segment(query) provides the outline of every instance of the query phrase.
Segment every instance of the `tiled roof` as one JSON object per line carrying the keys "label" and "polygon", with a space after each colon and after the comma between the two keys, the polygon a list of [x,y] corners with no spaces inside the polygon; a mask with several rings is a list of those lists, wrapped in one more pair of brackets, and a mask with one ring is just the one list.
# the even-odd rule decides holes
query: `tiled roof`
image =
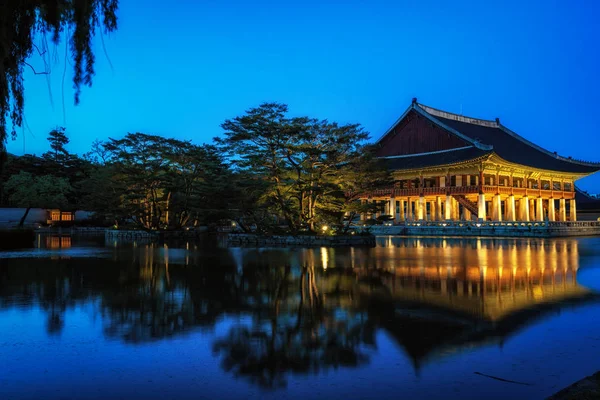
{"label": "tiled roof", "polygon": [[582,211],[585,210],[600,210],[600,199],[593,197],[582,191],[579,188],[575,187],[576,197],[575,197],[577,204],[577,208]]}
{"label": "tiled roof", "polygon": [[494,152],[507,161],[536,168],[548,170],[578,173],[591,173],[600,169],[600,165],[591,165],[568,161],[529,144],[525,141],[509,133],[499,125],[496,127],[487,126],[439,117],[434,117],[443,123],[475,141],[493,146]]}

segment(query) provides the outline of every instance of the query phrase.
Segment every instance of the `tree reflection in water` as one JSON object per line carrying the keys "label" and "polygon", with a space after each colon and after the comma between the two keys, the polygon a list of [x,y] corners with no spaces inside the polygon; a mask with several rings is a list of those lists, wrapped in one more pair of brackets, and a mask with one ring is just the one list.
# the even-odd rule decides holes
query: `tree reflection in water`
{"label": "tree reflection in water", "polygon": [[47,335],[60,334],[68,326],[69,310],[86,305],[102,317],[104,337],[135,343],[162,340],[200,328],[212,329],[218,321],[236,321],[227,331],[214,339],[213,349],[224,369],[230,373],[266,388],[277,388],[285,385],[289,374],[317,373],[331,368],[356,367],[369,363],[369,355],[375,348],[375,332],[383,329],[404,352],[417,370],[422,363],[440,355],[453,353],[478,345],[500,344],[509,336],[541,317],[563,306],[598,300],[598,295],[577,284],[576,276],[579,265],[579,249],[577,240],[544,241],[413,239],[398,238],[374,249],[316,249],[310,250],[262,249],[220,249],[215,246],[196,251],[189,243],[177,248],[157,245],[115,246],[110,258],[59,257],[26,259],[0,259],[0,309],[37,307],[45,312]]}
{"label": "tree reflection in water", "polygon": [[271,388],[284,386],[286,382],[285,376],[289,373],[316,373],[326,368],[355,367],[369,360],[360,344],[373,343],[373,334],[366,315],[355,309],[341,307],[341,296],[348,295],[352,298],[352,291],[339,291],[340,283],[348,280],[344,275],[323,277],[321,286],[325,291],[321,292],[316,282],[315,263],[308,260],[300,268],[259,266],[253,275],[261,277],[263,290],[252,290],[252,295],[263,297],[267,294],[268,302],[251,301],[258,306],[253,310],[253,320],[249,323],[240,323],[230,329],[229,334],[217,340],[214,346],[215,352],[221,355],[223,367],[237,376],[245,377],[263,387]]}

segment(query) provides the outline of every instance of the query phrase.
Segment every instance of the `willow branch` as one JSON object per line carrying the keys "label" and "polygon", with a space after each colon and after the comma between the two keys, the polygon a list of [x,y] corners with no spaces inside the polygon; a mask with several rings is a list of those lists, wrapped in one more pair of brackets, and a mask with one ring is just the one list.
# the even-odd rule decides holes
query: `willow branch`
{"label": "willow branch", "polygon": [[40,56],[43,56],[46,52],[48,50],[44,49],[43,53],[42,50],[41,52],[38,46],[36,44],[32,43],[32,45],[37,51]]}
{"label": "willow branch", "polygon": [[28,66],[30,67],[34,74],[39,75],[48,75],[48,73],[47,71],[39,72],[35,70],[33,66],[28,63],[24,61],[23,63]]}

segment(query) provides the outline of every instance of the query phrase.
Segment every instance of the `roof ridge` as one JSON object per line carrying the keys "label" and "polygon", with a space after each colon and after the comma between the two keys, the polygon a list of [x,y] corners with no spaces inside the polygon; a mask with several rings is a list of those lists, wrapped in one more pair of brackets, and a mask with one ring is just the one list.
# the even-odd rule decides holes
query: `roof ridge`
{"label": "roof ridge", "polygon": [[419,103],[417,103],[419,107],[428,113],[439,117],[458,121],[473,124],[489,127],[498,128],[500,125],[498,120],[488,120],[477,118],[470,117],[457,114],[438,109]]}
{"label": "roof ridge", "polygon": [[445,124],[441,121],[436,118],[437,115],[430,112],[426,111],[421,104],[414,102],[411,104],[411,108],[427,118],[439,126],[478,148],[482,150],[492,150],[494,146],[486,144],[472,138]]}
{"label": "roof ridge", "polygon": [[559,160],[581,165],[588,166],[599,166],[600,162],[592,162],[581,160],[574,159],[571,157],[565,157],[560,155],[556,152],[552,152],[532,142],[520,135],[499,123],[498,126],[502,131],[520,141],[546,154]]}

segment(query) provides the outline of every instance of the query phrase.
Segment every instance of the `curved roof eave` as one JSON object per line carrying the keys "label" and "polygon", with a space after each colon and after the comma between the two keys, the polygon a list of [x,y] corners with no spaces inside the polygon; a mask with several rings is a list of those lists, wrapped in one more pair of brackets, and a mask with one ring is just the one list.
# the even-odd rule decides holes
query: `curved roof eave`
{"label": "curved roof eave", "polygon": [[574,172],[546,169],[528,165],[516,163],[509,161],[502,157],[496,152],[490,153],[490,158],[494,157],[498,159],[502,162],[511,166],[515,168],[524,169],[533,169],[537,171],[541,171],[550,174],[564,175],[571,176],[575,176],[579,177],[578,179],[591,175],[600,170],[600,165],[598,165],[596,169],[592,171],[586,172]]}

